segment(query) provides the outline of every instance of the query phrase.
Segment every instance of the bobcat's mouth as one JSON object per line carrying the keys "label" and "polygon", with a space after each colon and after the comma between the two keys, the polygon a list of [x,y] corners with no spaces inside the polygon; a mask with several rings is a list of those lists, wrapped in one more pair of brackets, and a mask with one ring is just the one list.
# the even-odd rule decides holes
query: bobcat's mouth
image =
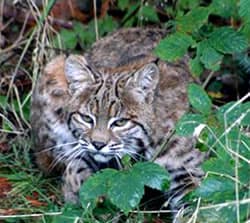
{"label": "bobcat's mouth", "polygon": [[97,162],[104,163],[109,162],[111,159],[115,158],[119,158],[121,157],[123,153],[122,154],[123,149],[123,145],[119,143],[107,145],[108,144],[103,144],[95,142],[93,143],[87,143],[86,141],[80,140],[79,141],[80,145],[84,148],[89,155]]}
{"label": "bobcat's mouth", "polygon": [[103,163],[105,163],[109,161],[113,158],[114,158],[114,155],[102,154],[104,153],[96,152],[98,153],[93,153],[92,155],[95,161]]}

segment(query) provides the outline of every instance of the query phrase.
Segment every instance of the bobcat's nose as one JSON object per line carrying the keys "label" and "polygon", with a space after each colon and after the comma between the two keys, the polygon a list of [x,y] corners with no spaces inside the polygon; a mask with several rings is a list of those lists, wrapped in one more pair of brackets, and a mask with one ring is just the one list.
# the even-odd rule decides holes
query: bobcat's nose
{"label": "bobcat's nose", "polygon": [[95,146],[96,150],[101,150],[106,144],[103,142],[96,141],[92,141],[92,144]]}

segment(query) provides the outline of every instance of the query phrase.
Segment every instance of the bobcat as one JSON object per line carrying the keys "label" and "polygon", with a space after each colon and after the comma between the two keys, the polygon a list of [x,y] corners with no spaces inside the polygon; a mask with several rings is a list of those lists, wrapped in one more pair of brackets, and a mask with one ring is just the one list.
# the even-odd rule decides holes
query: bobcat
{"label": "bobcat", "polygon": [[98,41],[83,55],[60,55],[50,61],[46,66],[35,87],[32,98],[31,121],[34,134],[36,160],[40,168],[47,173],[58,169],[62,171],[63,183],[63,193],[66,201],[78,202],[78,192],[81,185],[90,175],[103,168],[109,167],[121,169],[121,158],[126,154],[136,161],[151,159],[158,150],[159,154],[154,161],[166,168],[171,175],[171,187],[168,193],[171,206],[176,207],[180,199],[191,189],[198,185],[203,174],[199,166],[203,160],[204,155],[194,148],[194,139],[175,136],[171,137],[165,149],[159,152],[159,147],[173,130],[176,122],[188,108],[186,86],[190,80],[190,76],[187,66],[187,57],[176,63],[168,63],[160,60],[153,54],[153,50],[161,38],[167,34],[164,30],[156,28],[130,28],[120,30]]}

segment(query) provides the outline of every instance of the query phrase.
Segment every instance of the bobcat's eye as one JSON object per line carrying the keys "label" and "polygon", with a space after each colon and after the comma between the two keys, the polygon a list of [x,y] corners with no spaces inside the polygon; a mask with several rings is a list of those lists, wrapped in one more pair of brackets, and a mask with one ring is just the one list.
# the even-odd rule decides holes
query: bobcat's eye
{"label": "bobcat's eye", "polygon": [[95,123],[94,122],[93,118],[92,117],[88,115],[80,114],[81,119],[85,122],[91,124]]}
{"label": "bobcat's eye", "polygon": [[113,122],[112,125],[114,127],[121,127],[127,124],[128,120],[129,119],[122,118],[120,119],[119,119]]}

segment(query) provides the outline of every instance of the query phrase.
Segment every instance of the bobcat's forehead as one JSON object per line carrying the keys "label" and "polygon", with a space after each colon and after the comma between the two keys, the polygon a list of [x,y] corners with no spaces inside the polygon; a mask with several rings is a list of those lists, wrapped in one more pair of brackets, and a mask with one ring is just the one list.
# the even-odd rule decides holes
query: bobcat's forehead
{"label": "bobcat's forehead", "polygon": [[120,91],[115,79],[113,75],[113,77],[105,78],[98,84],[98,86],[95,91],[90,97],[87,101],[87,107],[88,111],[95,115],[100,115],[105,117],[111,117],[120,115],[122,108],[122,107],[121,97],[119,97]]}
{"label": "bobcat's forehead", "polygon": [[132,74],[132,73],[121,73],[107,74],[103,74],[101,79],[98,80],[94,85],[95,87],[91,89],[90,93],[87,97],[84,93],[80,103],[76,101],[80,106],[79,111],[83,113],[87,113],[91,114],[97,118],[102,119],[109,119],[113,117],[125,116],[130,118],[135,117],[135,111],[138,107],[134,105],[135,103],[133,97],[129,97],[129,93],[126,89],[126,82]]}

